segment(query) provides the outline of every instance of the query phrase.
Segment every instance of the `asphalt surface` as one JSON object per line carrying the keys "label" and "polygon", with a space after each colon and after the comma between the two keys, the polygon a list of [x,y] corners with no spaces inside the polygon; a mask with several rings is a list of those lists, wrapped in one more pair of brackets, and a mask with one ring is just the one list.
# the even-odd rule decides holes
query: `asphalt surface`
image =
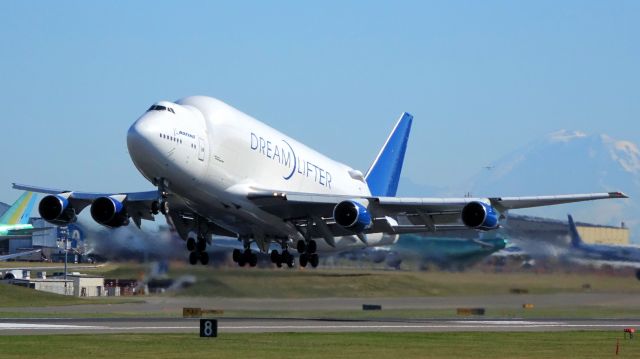
{"label": "asphalt surface", "polygon": [[[380,304],[384,310],[449,309],[461,307],[504,308],[521,308],[523,303],[534,303],[536,308],[562,308],[583,307],[638,308],[638,296],[633,294],[563,293],[562,294],[461,296],[410,298],[337,298],[281,299],[212,298],[154,297],[134,298],[137,302],[114,304],[91,304],[49,307],[28,307],[0,308],[0,312],[21,312],[21,319],[9,318],[0,318],[0,335],[130,333],[192,333],[196,336],[199,331],[199,320],[178,318],[184,307],[193,307],[229,311],[312,311],[361,311],[363,304]],[[477,317],[465,319],[414,319],[392,318],[361,320],[298,318],[234,318],[227,315],[218,318],[218,333],[302,332],[445,332],[468,331],[533,331],[600,330],[621,330],[628,327],[640,328],[640,319],[514,319],[506,320]],[[123,318],[104,318],[105,314],[113,317],[119,313],[126,313]],[[82,318],[75,319],[63,318],[73,314],[81,314]],[[41,318],[54,313],[62,318]]]}
{"label": "asphalt surface", "polygon": [[502,295],[423,297],[375,298],[316,298],[294,299],[254,298],[222,298],[153,296],[147,297],[122,297],[136,302],[116,304],[89,304],[49,307],[12,307],[2,308],[0,302],[0,312],[33,313],[36,318],[38,313],[116,313],[121,312],[134,313],[151,313],[147,317],[160,312],[182,312],[182,307],[195,307],[228,311],[237,310],[276,311],[361,310],[363,304],[379,304],[384,309],[446,309],[462,307],[481,307],[489,309],[496,308],[510,309],[521,308],[523,303],[534,303],[536,308],[548,308],[594,306],[628,308],[638,307],[639,302],[637,294],[600,293],[558,293],[560,294],[514,295]]}
{"label": "asphalt surface", "polygon": [[[303,332],[438,332],[487,331],[522,332],[588,330],[622,330],[628,327],[639,328],[640,324],[639,320],[594,320],[590,319],[562,320],[483,320],[479,319],[457,320],[446,319],[408,320],[353,320],[307,319],[303,318],[293,319],[221,318],[218,321],[218,336],[227,333]],[[68,334],[136,333],[192,333],[197,336],[199,332],[199,320],[175,318],[171,319],[146,318],[142,319],[101,319],[86,318],[82,319],[0,319],[0,335]]]}

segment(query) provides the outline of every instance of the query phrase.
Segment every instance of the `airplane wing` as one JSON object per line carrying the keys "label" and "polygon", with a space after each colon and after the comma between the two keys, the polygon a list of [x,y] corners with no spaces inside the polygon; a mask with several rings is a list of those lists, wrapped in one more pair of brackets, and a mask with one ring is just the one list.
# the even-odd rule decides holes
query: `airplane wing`
{"label": "airplane wing", "polygon": [[154,217],[150,210],[153,202],[158,200],[159,194],[157,190],[141,192],[109,193],[85,192],[56,189],[26,185],[13,183],[13,188],[15,189],[61,196],[67,199],[72,206],[78,213],[91,204],[96,199],[103,197],[110,197],[127,204],[127,211],[138,227],[140,226],[141,219],[154,221]]}
{"label": "airplane wing", "polygon": [[0,257],[0,261],[5,261],[9,259],[17,258],[28,255],[36,253],[41,252],[41,249],[36,249],[38,250],[34,250],[17,253],[13,254],[5,255],[1,255]]}
{"label": "airplane wing", "polygon": [[[326,226],[334,236],[350,235],[354,233],[336,224],[333,212],[336,205],[344,201],[355,201],[365,206],[371,215],[373,225],[363,233],[382,232],[400,234],[444,230],[469,229],[460,223],[461,214],[464,207],[473,202],[479,202],[491,206],[501,213],[511,209],[517,209],[610,198],[628,198],[622,192],[613,192],[549,196],[522,197],[462,198],[417,198],[395,197],[360,197],[263,190],[259,189],[248,193],[247,197],[260,208],[287,221],[298,222],[302,227],[309,218],[313,218],[316,226]],[[319,224],[317,219],[321,219],[325,224]]]}

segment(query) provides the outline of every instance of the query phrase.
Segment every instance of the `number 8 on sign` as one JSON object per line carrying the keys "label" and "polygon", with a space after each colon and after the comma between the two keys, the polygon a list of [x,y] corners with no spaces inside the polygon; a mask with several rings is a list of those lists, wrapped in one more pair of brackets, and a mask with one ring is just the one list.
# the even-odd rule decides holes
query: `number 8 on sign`
{"label": "number 8 on sign", "polygon": [[211,319],[201,319],[200,322],[200,337],[217,337],[217,320]]}

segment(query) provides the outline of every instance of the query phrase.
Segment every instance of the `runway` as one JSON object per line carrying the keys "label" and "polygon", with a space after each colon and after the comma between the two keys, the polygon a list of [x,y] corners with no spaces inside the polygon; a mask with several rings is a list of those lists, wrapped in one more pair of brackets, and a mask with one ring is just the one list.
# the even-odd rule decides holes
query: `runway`
{"label": "runway", "polygon": [[[608,319],[535,320],[492,320],[470,319],[461,320],[437,319],[408,320],[404,319],[366,320],[342,320],[298,318],[294,319],[218,318],[218,335],[226,333],[304,332],[455,332],[474,331],[478,332],[513,331],[522,332],[588,330],[621,330],[628,327],[640,328],[640,320]],[[0,319],[0,335],[67,334],[132,333],[192,333],[196,336],[199,331],[199,319],[165,318],[133,318],[111,319],[98,318],[68,319],[51,319]]]}

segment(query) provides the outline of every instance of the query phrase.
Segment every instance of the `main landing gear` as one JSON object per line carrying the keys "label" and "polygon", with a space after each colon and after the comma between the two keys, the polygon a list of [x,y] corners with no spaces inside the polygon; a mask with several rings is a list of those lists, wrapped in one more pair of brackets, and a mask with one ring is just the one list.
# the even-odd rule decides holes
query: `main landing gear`
{"label": "main landing gear", "polygon": [[282,253],[280,253],[276,250],[272,250],[270,255],[272,263],[276,264],[279,268],[283,266],[283,264],[292,269],[295,263],[295,260],[292,254],[288,251],[286,247],[282,249]]}
{"label": "main landing gear", "polygon": [[299,240],[297,244],[297,250],[300,255],[299,260],[300,266],[305,267],[309,264],[314,268],[318,267],[319,262],[319,258],[317,252],[316,254],[317,249],[317,245],[315,240],[310,240],[306,242]]}
{"label": "main landing gear", "polygon": [[209,262],[209,256],[206,250],[207,243],[206,238],[202,235],[197,235],[197,239],[190,235],[187,239],[186,243],[187,249],[191,252],[189,255],[189,262],[192,266],[198,263],[199,260],[202,265],[207,265]]}
{"label": "main landing gear", "polygon": [[252,251],[248,248],[243,251],[234,248],[232,256],[233,261],[239,265],[239,266],[244,267],[247,263],[251,267],[255,267],[257,264],[257,254]]}

